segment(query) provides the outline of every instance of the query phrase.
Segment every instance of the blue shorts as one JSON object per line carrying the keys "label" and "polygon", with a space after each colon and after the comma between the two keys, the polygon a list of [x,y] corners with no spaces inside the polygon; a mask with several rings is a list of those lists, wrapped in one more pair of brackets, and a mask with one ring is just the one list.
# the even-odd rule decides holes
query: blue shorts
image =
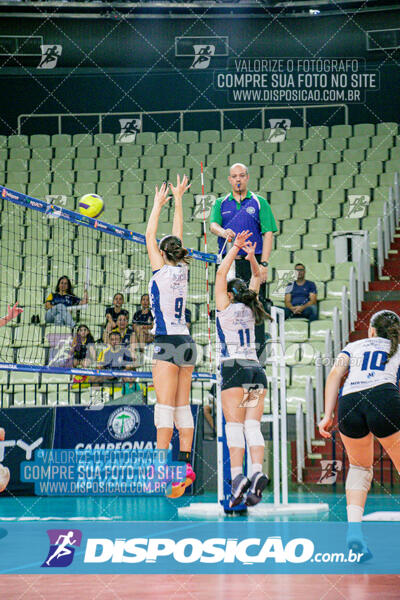
{"label": "blue shorts", "polygon": [[156,335],[154,341],[154,345],[153,360],[159,360],[169,362],[178,366],[194,366],[197,359],[197,351],[196,344],[190,335]]}

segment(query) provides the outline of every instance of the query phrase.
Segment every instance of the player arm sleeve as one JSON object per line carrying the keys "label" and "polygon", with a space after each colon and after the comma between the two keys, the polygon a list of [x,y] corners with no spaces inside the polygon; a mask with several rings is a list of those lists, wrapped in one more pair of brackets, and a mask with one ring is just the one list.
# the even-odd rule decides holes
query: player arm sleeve
{"label": "player arm sleeve", "polygon": [[259,215],[260,219],[261,233],[263,234],[269,232],[277,232],[277,227],[275,219],[270,206],[266,199],[258,195],[257,197],[260,203],[260,210]]}
{"label": "player arm sleeve", "polygon": [[218,198],[212,207],[210,217],[210,224],[215,223],[216,223],[221,226],[222,226],[222,221],[221,208],[222,200]]}

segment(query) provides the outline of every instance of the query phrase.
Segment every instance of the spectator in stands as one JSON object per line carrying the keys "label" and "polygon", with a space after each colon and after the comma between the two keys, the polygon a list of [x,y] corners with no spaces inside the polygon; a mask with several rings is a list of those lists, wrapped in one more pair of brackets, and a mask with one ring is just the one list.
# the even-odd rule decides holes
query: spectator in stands
{"label": "spectator in stands", "polygon": [[[210,219],[210,231],[218,236],[219,252],[225,255],[227,251],[226,240],[231,243],[237,234],[245,230],[252,232],[251,242],[256,244],[255,256],[260,265],[261,275],[261,285],[259,295],[261,303],[266,296],[266,283],[268,272],[268,262],[272,248],[273,235],[277,230],[276,223],[269,204],[264,198],[248,190],[249,174],[246,166],[240,163],[236,163],[231,166],[228,178],[232,191],[227,195],[217,199],[212,209]],[[248,286],[251,278],[251,267],[244,251],[240,250],[235,261],[235,276],[244,280]],[[255,327],[257,354],[259,358],[263,353],[265,342],[265,328],[263,323]]]}
{"label": "spectator in stands", "polygon": [[[120,332],[116,330],[110,332],[109,337],[109,345],[103,350],[100,353],[97,360],[97,368],[104,370],[131,370],[135,368],[136,362],[132,356],[129,348],[122,344],[122,338]],[[105,381],[117,381],[119,378],[112,376],[108,377],[104,376],[89,376],[89,381],[93,383],[99,383]],[[131,378],[126,378],[122,377],[121,381],[131,382]]]}
{"label": "spectator in stands", "polygon": [[132,325],[140,351],[142,352],[145,346],[153,341],[154,337],[151,333],[154,319],[150,307],[150,302],[149,295],[146,293],[141,296],[141,308],[134,313]]}
{"label": "spectator in stands", "polygon": [[304,318],[313,321],[317,319],[317,290],[314,282],[305,279],[306,270],[304,264],[298,263],[294,266],[297,274],[297,280],[291,283],[285,290],[285,318]]}
{"label": "spectator in stands", "polygon": [[75,324],[74,320],[68,309],[70,307],[78,305],[83,305],[88,303],[88,294],[86,288],[84,291],[83,298],[81,299],[74,295],[70,279],[66,275],[59,278],[57,283],[55,293],[50,293],[46,299],[45,306],[46,310],[45,319],[46,323],[53,323],[57,325],[64,325],[68,327],[74,328]]}
{"label": "spectator in stands", "polygon": [[122,293],[116,293],[113,298],[113,306],[106,308],[106,314],[105,312],[106,320],[106,324],[111,323],[111,329],[115,329],[117,326],[117,319],[120,314],[124,315],[129,319],[129,314],[127,310],[122,308],[124,301],[124,297]]}
{"label": "spectator in stands", "polygon": [[71,351],[73,359],[73,367],[77,368],[81,367],[86,368],[96,363],[96,355],[93,336],[87,326],[83,324],[80,324],[71,345]]}
{"label": "spectator in stands", "polygon": [[121,343],[124,348],[129,350],[134,360],[136,361],[136,347],[137,349],[136,341],[136,337],[132,328],[129,324],[127,316],[121,313],[117,318],[117,327],[111,330],[111,322],[108,323],[104,334],[104,341],[106,344],[110,344],[110,334],[113,332],[118,332],[121,337]]}

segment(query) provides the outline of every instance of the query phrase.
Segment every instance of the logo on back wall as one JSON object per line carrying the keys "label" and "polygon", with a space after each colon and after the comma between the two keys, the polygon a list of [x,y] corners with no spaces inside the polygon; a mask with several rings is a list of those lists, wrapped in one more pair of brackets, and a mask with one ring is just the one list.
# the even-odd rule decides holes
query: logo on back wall
{"label": "logo on back wall", "polygon": [[267,142],[274,143],[280,143],[286,140],[287,131],[291,125],[291,120],[283,118],[281,119],[269,119],[270,126],[271,130],[267,140]]}
{"label": "logo on back wall", "polygon": [[184,36],[175,38],[175,56],[178,58],[191,58],[191,64],[187,66],[191,69],[207,69],[210,65],[212,57],[214,66],[216,62],[220,64],[222,59],[224,63],[229,54],[229,40],[227,36]]}
{"label": "logo on back wall", "polygon": [[40,46],[42,54],[39,64],[37,67],[39,69],[52,69],[56,67],[58,59],[61,55],[62,51],[62,45],[42,45]]}
{"label": "logo on back wall", "polygon": [[135,141],[137,133],[141,131],[142,127],[140,118],[131,118],[127,119],[125,118],[123,119],[119,119],[121,130],[117,139],[117,143],[131,143]]}
{"label": "logo on back wall", "polygon": [[41,566],[44,567],[53,567],[57,568],[69,566],[73,560],[76,547],[80,547],[82,538],[82,533],[80,530],[70,529],[53,529],[47,531],[50,542],[50,546],[48,554],[44,562]]}
{"label": "logo on back wall", "polygon": [[125,440],[134,434],[137,430],[140,424],[140,415],[136,409],[129,407],[122,407],[112,412],[108,420],[107,427],[109,434],[116,439],[121,440]]}
{"label": "logo on back wall", "polygon": [[215,53],[215,45],[201,45],[195,44],[197,45],[193,45],[193,49],[195,56],[192,64],[189,69],[206,69],[210,64],[211,58]]}

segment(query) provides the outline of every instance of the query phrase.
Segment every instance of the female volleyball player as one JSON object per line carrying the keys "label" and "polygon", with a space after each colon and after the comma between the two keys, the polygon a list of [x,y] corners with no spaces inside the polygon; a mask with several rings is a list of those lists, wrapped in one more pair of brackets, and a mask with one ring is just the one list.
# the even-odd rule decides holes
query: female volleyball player
{"label": "female volleyball player", "polygon": [[398,387],[400,370],[400,351],[399,347],[400,319],[395,312],[384,310],[374,314],[370,322],[367,338],[348,344],[338,356],[326,382],[325,395],[325,415],[319,424],[319,431],[324,438],[330,438],[335,406],[341,382],[347,372],[347,376],[339,397],[338,426],[350,463],[346,481],[347,516],[350,523],[348,541],[348,545],[355,551],[364,553],[362,560],[367,560],[371,555],[362,538],[361,523],[367,496],[373,477],[374,435],[391,458],[398,472],[400,472],[400,396]]}
{"label": "female volleyball player", "polygon": [[153,330],[155,336],[152,374],[157,400],[154,413],[154,419],[157,430],[157,449],[168,449],[172,437],[174,424],[179,432],[180,447],[179,460],[186,463],[186,481],[173,485],[169,497],[179,497],[195,479],[195,475],[190,464],[194,427],[193,419],[189,402],[192,374],[196,360],[196,347],[185,322],[185,310],[188,282],[188,251],[182,245],[183,227],[182,196],[189,187],[186,175],[181,181],[178,175],[176,187],[169,185],[174,198],[174,213],[172,234],[164,237],[157,244],[156,235],[160,214],[163,206],[169,201],[167,184],[163,183],[160,189],[156,188],[153,207],[146,230],[146,243],[153,274],[149,284],[149,292],[155,324]]}
{"label": "female volleyball player", "polygon": [[[245,502],[249,507],[257,504],[261,501],[262,492],[269,482],[268,478],[262,471],[265,444],[259,423],[263,412],[267,381],[265,372],[258,361],[255,344],[255,325],[269,317],[257,297],[261,281],[261,272],[254,254],[256,245],[247,240],[252,234],[245,230],[236,236],[233,247],[227,254],[218,269],[215,283],[217,316],[217,329],[221,345],[222,406],[226,423],[225,428],[227,443],[230,455],[232,484],[230,508],[240,504],[247,492]],[[243,280],[237,278],[227,282],[228,273],[240,249],[244,249],[251,266],[252,277],[248,288]],[[250,450],[252,465],[251,480],[243,474],[243,463],[245,447],[245,440]]]}

